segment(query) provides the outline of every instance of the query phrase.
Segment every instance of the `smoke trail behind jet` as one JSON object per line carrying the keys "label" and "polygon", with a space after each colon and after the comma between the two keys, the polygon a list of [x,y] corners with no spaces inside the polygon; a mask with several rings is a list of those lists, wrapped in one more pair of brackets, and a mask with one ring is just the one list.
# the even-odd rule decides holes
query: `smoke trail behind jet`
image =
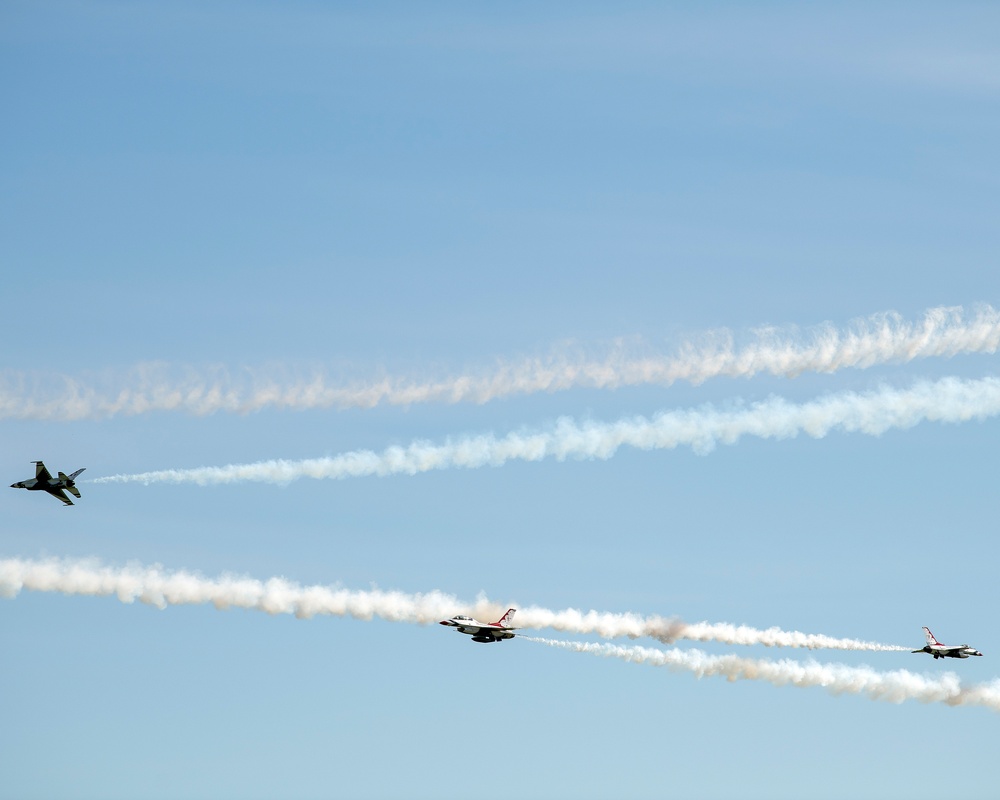
{"label": "smoke trail behind jet", "polygon": [[777,396],[748,406],[724,409],[709,405],[693,409],[662,412],[651,418],[639,416],[610,423],[581,422],[561,417],[550,430],[511,433],[499,438],[491,434],[452,439],[441,444],[419,441],[381,451],[357,450],[330,457],[296,461],[278,460],[223,466],[114,475],[95,479],[91,483],[113,482],[223,484],[249,481],[284,484],[300,478],[331,479],[370,476],[408,475],[454,468],[469,469],[502,465],[512,460],[610,459],[623,446],[649,450],[690,446],[696,453],[707,454],[718,444],[735,444],[743,435],[769,439],[794,438],[801,433],[819,439],[836,430],[877,436],[889,430],[910,428],[923,421],[960,422],[996,416],[1000,411],[1000,379],[963,380],[948,378],[933,382],[920,382],[908,389],[884,388],[866,393],[844,392],[797,405]]}
{"label": "smoke trail behind jet", "polygon": [[[425,624],[463,612],[484,619],[495,619],[506,606],[481,597],[472,605],[440,591],[414,594],[378,590],[356,591],[330,586],[302,586],[280,577],[264,581],[229,575],[211,579],[186,571],[168,571],[159,566],[145,567],[136,564],[112,568],[94,560],[52,559],[37,560],[0,559],[0,596],[14,597],[23,589],[72,595],[115,596],[127,604],[137,600],[163,609],[170,605],[211,604],[218,608],[242,608],[306,618],[322,615]],[[745,626],[703,623],[689,625],[676,619],[569,609],[556,611],[538,607],[518,607],[518,627],[530,629],[549,628],[565,632],[600,635],[607,638],[647,636],[670,642],[685,638],[748,645],[801,648],[827,648],[847,650],[907,650],[903,647],[776,629],[759,630]]]}
{"label": "smoke trail behind jet", "polygon": [[[187,571],[168,571],[159,566],[127,565],[123,567],[110,567],[93,560],[48,559],[35,561],[12,558],[0,560],[0,596],[15,597],[22,589],[86,596],[116,596],[123,604],[138,601],[163,609],[169,606],[211,604],[220,609],[239,608],[275,614],[290,614],[302,619],[325,615],[371,620],[376,617],[391,621],[425,624],[451,614],[462,605],[455,597],[434,591],[420,595],[378,590],[356,591],[330,586],[301,586],[278,576],[262,581],[246,577],[227,575],[212,579]],[[491,605],[484,599],[473,607],[481,611]]]}
{"label": "smoke trail behind jet", "polygon": [[650,637],[668,645],[680,640],[723,643],[749,646],[759,645],[768,647],[865,651],[909,651],[907,647],[861,640],[783,630],[776,627],[761,629],[749,626],[707,622],[687,623],[677,618],[591,611],[584,612],[574,609],[556,611],[535,607],[518,609],[518,624],[527,628],[540,629],[544,628],[571,633],[597,635],[605,639]]}
{"label": "smoke trail behind jet", "polygon": [[801,688],[819,686],[834,694],[861,694],[871,699],[897,703],[913,699],[927,704],[938,702],[953,706],[981,706],[1000,713],[1000,678],[985,684],[963,686],[955,673],[951,672],[932,677],[901,670],[880,672],[866,666],[857,667],[841,664],[820,663],[812,660],[802,662],[786,659],[774,661],[753,659],[730,655],[711,655],[699,650],[662,650],[640,647],[626,647],[610,644],[562,641],[533,637],[522,637],[526,640],[581,653],[586,653],[694,673],[697,677],[720,676],[730,681],[743,680],[763,681],[776,686],[791,686]]}
{"label": "smoke trail behind jet", "polygon": [[402,406],[426,403],[485,403],[501,397],[584,388],[611,389],[627,386],[654,385],[668,386],[681,380],[695,385],[716,377],[750,378],[761,373],[792,378],[804,372],[831,373],[844,368],[863,368],[930,357],[949,357],[964,353],[995,353],[1000,345],[1000,312],[984,304],[967,313],[961,306],[931,308],[918,321],[907,321],[892,311],[860,319],[841,329],[827,323],[801,333],[795,328],[762,327],[753,331],[743,345],[730,329],[712,331],[683,343],[671,354],[656,353],[641,345],[618,342],[596,357],[562,348],[542,357],[497,362],[493,367],[431,380],[388,376],[362,381],[338,381],[323,370],[289,377],[287,369],[202,370],[150,363],[135,368],[123,379],[88,380],[66,376],[35,376],[19,373],[0,373],[0,419],[72,420],[177,411],[201,416],[218,412],[249,413],[265,409],[369,408],[384,404]]}

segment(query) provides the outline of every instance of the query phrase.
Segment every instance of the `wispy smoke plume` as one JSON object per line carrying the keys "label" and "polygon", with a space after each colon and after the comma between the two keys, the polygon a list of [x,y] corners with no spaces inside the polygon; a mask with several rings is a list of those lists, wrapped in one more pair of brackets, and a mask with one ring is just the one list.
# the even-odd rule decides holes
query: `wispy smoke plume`
{"label": "wispy smoke plume", "polygon": [[[376,617],[391,621],[424,624],[468,612],[488,622],[498,617],[507,606],[481,597],[471,604],[439,591],[415,594],[374,589],[361,591],[325,586],[302,586],[279,577],[264,581],[231,575],[210,579],[187,571],[168,571],[158,566],[146,567],[134,564],[123,567],[110,567],[93,560],[52,559],[34,560],[0,559],[0,596],[14,597],[23,589],[76,595],[117,596],[123,603],[138,601],[163,608],[169,605],[211,604],[218,608],[242,608],[306,618],[318,615],[345,616],[368,620]],[[689,625],[676,619],[569,609],[557,611],[536,607],[518,609],[517,624],[526,629],[549,628],[566,632],[599,635],[608,638],[650,636],[666,642],[680,639],[799,648],[827,648],[851,650],[906,650],[897,646],[774,629],[760,630],[744,626],[703,623]]]}
{"label": "wispy smoke plume", "polygon": [[418,441],[405,447],[393,446],[382,451],[360,450],[329,457],[297,461],[275,460],[246,464],[114,475],[95,479],[91,483],[117,482],[222,484],[250,481],[284,484],[300,478],[333,479],[368,476],[409,475],[435,470],[500,466],[512,460],[535,461],[546,459],[609,459],[623,446],[646,450],[690,446],[696,453],[709,453],[718,444],[735,444],[743,435],[773,440],[797,437],[800,433],[819,439],[834,430],[879,435],[891,429],[906,429],[924,421],[959,422],[990,417],[1000,414],[1000,379],[963,380],[948,378],[933,382],[921,382],[906,390],[886,388],[864,393],[849,392],[832,394],[810,402],[795,405],[777,396],[751,405],[725,409],[709,405],[694,409],[662,412],[651,418],[635,417],[611,423],[581,422],[561,417],[550,430],[511,433],[499,438],[491,434],[452,439],[440,444]]}
{"label": "wispy smoke plume", "polygon": [[493,367],[431,380],[386,376],[369,380],[339,381],[322,369],[304,375],[288,374],[288,369],[247,368],[234,371],[223,368],[204,370],[159,364],[140,365],[123,378],[88,378],[0,373],[0,419],[70,420],[177,411],[198,415],[220,412],[248,413],[265,409],[368,408],[383,404],[404,406],[425,403],[485,403],[501,397],[588,387],[602,389],[651,384],[667,386],[681,380],[695,384],[720,376],[749,378],[758,374],[793,377],[804,372],[826,372],[966,353],[995,353],[1000,345],[1000,312],[985,304],[967,314],[962,307],[931,308],[918,321],[907,321],[892,311],[857,320],[842,330],[829,323],[800,332],[794,328],[763,327],[753,331],[742,344],[729,329],[710,332],[681,344],[672,354],[650,352],[648,347],[617,343],[596,357],[563,349],[542,357],[497,362]]}
{"label": "wispy smoke plume", "polygon": [[901,670],[880,672],[866,666],[857,667],[841,664],[825,664],[810,660],[802,662],[786,659],[774,661],[753,659],[730,655],[710,655],[698,650],[662,650],[640,647],[624,647],[611,644],[562,641],[531,637],[521,638],[559,648],[632,662],[666,667],[674,671],[688,671],[699,677],[720,676],[732,681],[741,680],[763,681],[776,686],[811,687],[819,686],[834,694],[861,694],[871,699],[899,703],[909,700],[931,703],[937,702],[955,706],[981,706],[1000,713],[1000,678],[985,684],[963,686],[957,675],[951,672],[932,677]]}

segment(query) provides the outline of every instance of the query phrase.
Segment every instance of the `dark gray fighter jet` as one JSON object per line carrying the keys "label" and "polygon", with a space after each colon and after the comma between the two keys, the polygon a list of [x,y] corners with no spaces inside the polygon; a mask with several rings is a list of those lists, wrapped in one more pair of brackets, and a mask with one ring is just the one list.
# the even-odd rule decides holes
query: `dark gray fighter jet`
{"label": "dark gray fighter jet", "polygon": [[59,472],[57,478],[52,477],[42,461],[35,461],[36,469],[36,477],[12,484],[10,488],[22,488],[31,491],[45,491],[57,498],[67,505],[75,504],[68,498],[63,490],[68,491],[77,498],[82,497],[79,491],[75,486],[74,479],[86,468],[82,468],[69,475]]}

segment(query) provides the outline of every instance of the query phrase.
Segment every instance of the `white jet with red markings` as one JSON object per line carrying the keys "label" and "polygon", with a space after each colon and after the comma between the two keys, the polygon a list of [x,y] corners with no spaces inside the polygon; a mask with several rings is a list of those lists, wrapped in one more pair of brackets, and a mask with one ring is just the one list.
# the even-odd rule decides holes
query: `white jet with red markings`
{"label": "white jet with red markings", "polygon": [[930,653],[935,659],[942,658],[957,658],[964,659],[973,656],[983,656],[981,652],[966,644],[959,646],[951,646],[945,645],[937,641],[930,629],[925,626],[923,629],[927,645],[919,650],[910,651],[913,653]]}
{"label": "white jet with red markings", "polygon": [[467,616],[459,615],[442,621],[438,624],[457,628],[459,632],[472,636],[472,641],[482,643],[491,643],[513,638],[515,634],[511,631],[518,630],[510,625],[513,619],[516,609],[511,608],[495,623],[484,623]]}

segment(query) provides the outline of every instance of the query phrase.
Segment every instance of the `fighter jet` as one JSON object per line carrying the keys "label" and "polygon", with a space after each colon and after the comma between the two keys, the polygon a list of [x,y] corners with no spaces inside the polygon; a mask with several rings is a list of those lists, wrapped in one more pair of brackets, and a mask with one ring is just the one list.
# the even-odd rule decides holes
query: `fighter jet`
{"label": "fighter jet", "polygon": [[971,656],[982,656],[982,653],[966,644],[959,646],[950,646],[942,644],[936,640],[929,628],[923,627],[925,638],[927,643],[926,646],[918,650],[910,651],[913,653],[929,653],[936,659],[945,657],[965,659]]}
{"label": "fighter jet", "polygon": [[31,491],[45,491],[59,499],[66,505],[74,504],[65,494],[64,489],[78,498],[82,497],[79,491],[75,486],[74,480],[85,468],[80,469],[67,476],[62,472],[58,472],[58,477],[53,479],[42,461],[35,461],[36,469],[36,477],[12,484],[10,488],[22,488]]}
{"label": "fighter jet", "polygon": [[511,608],[495,623],[483,623],[467,616],[458,615],[447,620],[443,620],[439,624],[458,628],[459,632],[472,636],[472,641],[482,643],[491,643],[513,638],[515,634],[511,632],[518,629],[509,627],[516,610]]}

